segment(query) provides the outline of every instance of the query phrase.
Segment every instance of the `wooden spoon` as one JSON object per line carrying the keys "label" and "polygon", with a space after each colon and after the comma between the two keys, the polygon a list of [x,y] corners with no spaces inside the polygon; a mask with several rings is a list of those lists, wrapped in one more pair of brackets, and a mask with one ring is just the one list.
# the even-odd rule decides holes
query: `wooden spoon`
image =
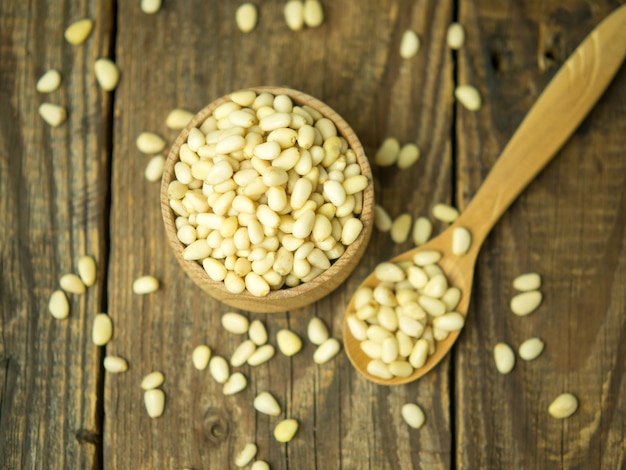
{"label": "wooden spoon", "polygon": [[[556,154],[595,104],[619,68],[626,54],[626,4],[616,10],[591,32],[562,66],[531,109],[505,148],[471,202],[456,221],[438,236],[427,243],[393,258],[394,262],[411,261],[416,252],[423,250],[436,250],[444,254],[439,264],[448,278],[449,284],[460,288],[462,295],[456,311],[466,316],[470,299],[476,259],[485,238],[507,208]],[[359,341],[354,338],[347,326],[346,319],[354,310],[354,296],[348,305],[344,322],[344,346],[351,362],[358,371],[374,382],[389,385],[408,383],[421,377],[438,364],[452,347],[461,330],[452,333],[443,341],[437,343],[435,352],[430,356],[423,367],[415,370],[409,377],[397,377],[387,380],[369,374],[366,368],[371,359],[362,352]],[[466,227],[472,234],[472,243],[468,252],[461,256],[452,255],[451,244],[452,233],[455,227]],[[372,272],[360,286],[375,287],[379,282]]]}

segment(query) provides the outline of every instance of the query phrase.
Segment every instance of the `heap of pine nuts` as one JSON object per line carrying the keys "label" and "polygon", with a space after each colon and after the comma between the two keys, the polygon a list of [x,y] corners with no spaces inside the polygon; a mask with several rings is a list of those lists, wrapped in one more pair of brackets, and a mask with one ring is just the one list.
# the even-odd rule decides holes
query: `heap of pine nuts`
{"label": "heap of pine nuts", "polygon": [[183,259],[200,262],[212,280],[222,281],[229,292],[240,293],[245,290],[260,298],[284,286],[293,287],[313,279],[326,270],[361,233],[363,225],[358,215],[362,212],[363,192],[370,181],[363,175],[355,153],[338,133],[334,123],[311,107],[295,105],[288,96],[243,90],[230,94],[230,100],[218,106],[199,128],[191,128],[186,143],[180,146],[179,159],[174,168],[175,178],[168,186],[170,206],[176,215],[177,236],[186,247],[182,252]]}

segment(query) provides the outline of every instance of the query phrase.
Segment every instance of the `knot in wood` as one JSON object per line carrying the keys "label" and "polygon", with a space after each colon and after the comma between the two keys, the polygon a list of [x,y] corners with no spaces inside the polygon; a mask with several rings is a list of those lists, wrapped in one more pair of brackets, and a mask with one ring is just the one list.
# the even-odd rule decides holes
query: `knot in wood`
{"label": "knot in wood", "polygon": [[215,408],[209,408],[206,412],[204,416],[203,426],[206,439],[213,444],[218,444],[228,439],[229,433],[229,422],[228,417],[224,415],[222,410]]}

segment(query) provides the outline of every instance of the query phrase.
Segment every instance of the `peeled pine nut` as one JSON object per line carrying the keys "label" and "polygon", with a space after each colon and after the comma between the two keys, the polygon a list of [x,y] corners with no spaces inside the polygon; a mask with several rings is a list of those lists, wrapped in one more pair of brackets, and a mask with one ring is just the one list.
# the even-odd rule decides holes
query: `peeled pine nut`
{"label": "peeled pine nut", "polygon": [[153,14],[157,13],[160,9],[162,4],[161,0],[141,0],[141,10],[146,14]]}
{"label": "peeled pine nut", "polygon": [[555,398],[555,399],[550,405],[548,409],[550,415],[555,418],[560,419],[564,419],[569,417],[575,413],[578,407],[578,399],[572,394],[568,393],[564,393]]}
{"label": "peeled pine nut", "polygon": [[96,275],[96,265],[95,261],[92,257],[88,256],[82,256],[78,261],[77,269],[81,280],[85,286],[91,286],[95,283]]}
{"label": "peeled pine nut", "polygon": [[43,74],[38,80],[36,84],[36,90],[40,93],[50,93],[57,90],[60,85],[62,80],[61,75],[59,71],[55,69],[50,69]]}
{"label": "peeled pine nut", "polygon": [[219,356],[213,356],[209,362],[209,371],[214,380],[220,384],[224,384],[228,379],[230,375],[228,363],[223,357]]}
{"label": "peeled pine nut", "polygon": [[266,329],[263,323],[259,320],[255,320],[250,323],[248,331],[249,338],[258,346],[262,346],[266,343],[268,338]]}
{"label": "peeled pine nut", "polygon": [[277,332],[276,337],[278,347],[282,354],[289,357],[294,355],[300,351],[302,347],[302,342],[299,336],[292,331],[287,329],[282,329]]}
{"label": "peeled pine nut", "polygon": [[394,263],[388,262],[382,262],[377,265],[374,271],[376,277],[379,281],[384,282],[399,282],[405,279],[406,275],[402,269]]}
{"label": "peeled pine nut", "polygon": [[323,22],[324,18],[324,14],[321,3],[317,0],[305,0],[304,3],[303,14],[303,18],[304,22],[308,27],[312,28],[319,27]]}
{"label": "peeled pine nut", "polygon": [[441,253],[437,251],[433,250],[423,250],[416,253],[413,258],[413,262],[418,266],[425,266],[437,263],[441,258]]}
{"label": "peeled pine nut", "polygon": [[238,313],[234,312],[228,312],[223,315],[221,319],[221,323],[224,329],[233,334],[243,334],[248,332],[249,324],[248,319],[244,316]]}
{"label": "peeled pine nut", "polygon": [[70,306],[67,298],[65,294],[62,290],[56,290],[51,294],[49,299],[48,306],[49,311],[53,317],[59,320],[67,318],[69,314]]}
{"label": "peeled pine nut", "polygon": [[494,348],[494,358],[497,369],[499,373],[504,374],[508,374],[513,368],[515,364],[515,355],[512,349],[508,344],[504,343],[497,343]]}
{"label": "peeled pine nut", "polygon": [[149,161],[145,168],[144,175],[147,180],[151,182],[155,182],[160,180],[162,176],[165,164],[165,158],[161,155],[156,155]]}
{"label": "peeled pine nut", "polygon": [[94,70],[97,81],[104,90],[111,91],[115,89],[119,81],[120,73],[116,64],[108,58],[99,58],[94,65]]}
{"label": "peeled pine nut", "polygon": [[308,324],[307,331],[307,335],[311,343],[319,346],[326,341],[329,337],[328,329],[323,321],[318,317],[312,317]]}
{"label": "peeled pine nut", "polygon": [[247,384],[247,380],[245,376],[240,372],[236,372],[230,376],[224,384],[222,391],[224,395],[232,395],[240,392],[246,388]]}
{"label": "peeled pine nut", "polygon": [[274,435],[275,439],[279,442],[284,443],[291,441],[298,429],[298,422],[294,419],[286,419],[279,422],[274,429]]}
{"label": "peeled pine nut", "polygon": [[409,59],[416,55],[419,49],[420,44],[418,35],[414,31],[410,30],[406,30],[403,34],[401,39],[400,48],[399,52],[401,57],[405,59]]}
{"label": "peeled pine nut", "polygon": [[385,363],[378,359],[374,359],[368,363],[367,368],[367,372],[372,375],[384,379],[391,379],[393,376]]}
{"label": "peeled pine nut", "polygon": [[64,33],[64,36],[67,42],[73,45],[79,45],[83,43],[87,38],[91,32],[93,28],[93,21],[89,19],[82,19],[75,22],[68,26]]}
{"label": "peeled pine nut", "polygon": [[458,218],[459,214],[458,210],[455,208],[446,204],[438,203],[433,207],[432,212],[433,216],[440,221],[445,222],[452,223]]}
{"label": "peeled pine nut", "polygon": [[418,246],[428,241],[432,233],[432,223],[427,218],[423,217],[418,217],[415,221],[413,228],[412,236],[414,244]]}
{"label": "peeled pine nut", "polygon": [[520,345],[518,349],[518,353],[521,359],[528,361],[534,360],[543,352],[544,346],[544,342],[540,338],[534,337],[536,338],[530,338],[526,340]]}
{"label": "peeled pine nut", "polygon": [[511,299],[510,306],[512,312],[519,316],[524,316],[534,312],[538,308],[542,301],[542,293],[539,291],[530,291],[528,292],[524,292],[515,296]]}
{"label": "peeled pine nut", "polygon": [[138,278],[133,282],[133,292],[136,294],[146,294],[154,292],[159,289],[159,281],[154,277],[149,275],[145,275]]}
{"label": "peeled pine nut", "polygon": [[256,350],[256,345],[250,340],[246,340],[239,345],[232,354],[230,362],[231,366],[238,367],[246,363],[248,360]]}
{"label": "peeled pine nut", "polygon": [[304,24],[304,3],[300,0],[290,0],[285,3],[284,9],[284,15],[285,21],[288,27],[293,31],[297,31],[301,30]]}
{"label": "peeled pine nut", "polygon": [[409,377],[413,371],[413,367],[406,361],[393,361],[387,366],[391,374],[397,377]]}
{"label": "peeled pine nut", "polygon": [[261,364],[266,362],[274,356],[275,352],[274,347],[270,344],[266,344],[261,346],[249,357],[247,361],[250,366],[257,366]]}
{"label": "peeled pine nut", "polygon": [[406,169],[410,167],[418,161],[420,154],[419,148],[413,143],[406,144],[400,149],[397,160],[397,166],[401,169]]}
{"label": "peeled pine nut", "polygon": [[367,324],[363,321],[359,319],[354,315],[349,315],[346,320],[348,327],[353,337],[359,341],[363,341],[367,339]]}
{"label": "peeled pine nut", "polygon": [[166,142],[163,138],[156,134],[151,132],[143,132],[139,134],[136,140],[136,145],[139,151],[143,153],[148,155],[152,154],[156,154],[164,150],[166,145]]}
{"label": "peeled pine nut", "polygon": [[120,357],[116,356],[108,356],[104,358],[103,365],[105,369],[109,372],[114,373],[118,373],[125,372],[128,368],[128,364],[126,360]]}
{"label": "peeled pine nut", "polygon": [[92,328],[92,340],[95,345],[102,346],[106,344],[111,340],[113,332],[113,324],[111,319],[106,313],[100,313],[95,316]]}
{"label": "peeled pine nut", "polygon": [[144,403],[148,414],[150,418],[156,418],[161,417],[164,411],[165,401],[165,395],[163,391],[159,389],[152,389],[144,391]]}
{"label": "peeled pine nut", "polygon": [[235,458],[234,462],[236,466],[241,468],[246,466],[253,460],[257,453],[257,446],[253,443],[247,443],[244,447]]}
{"label": "peeled pine nut", "polygon": [[462,25],[458,23],[453,23],[449,25],[446,36],[446,40],[447,44],[450,49],[457,50],[461,48],[464,44],[465,40],[465,33],[464,29]]}
{"label": "peeled pine nut", "polygon": [[42,103],[39,107],[38,111],[43,120],[52,127],[56,127],[62,124],[66,120],[67,116],[67,112],[65,108],[61,106],[49,103]]}
{"label": "peeled pine nut", "polygon": [[163,373],[159,371],[154,371],[144,376],[141,383],[141,388],[145,391],[155,389],[161,386],[164,382],[165,378]]}
{"label": "peeled pine nut", "polygon": [[453,229],[452,238],[452,250],[453,254],[459,256],[467,253],[471,245],[471,235],[469,231],[464,227],[457,227]]}
{"label": "peeled pine nut", "polygon": [[337,355],[341,348],[341,346],[338,340],[334,338],[329,338],[319,345],[314,354],[313,357],[314,362],[321,365],[327,362],[335,356]]}
{"label": "peeled pine nut", "polygon": [[481,97],[477,89],[470,85],[460,85],[456,87],[454,94],[457,100],[467,109],[471,111],[476,111],[480,109],[481,105]]}
{"label": "peeled pine nut", "polygon": [[425,416],[423,410],[417,405],[413,403],[408,403],[403,405],[401,409],[401,414],[405,422],[410,426],[415,429],[419,429],[423,425],[425,421]]}
{"label": "peeled pine nut", "polygon": [[200,345],[193,349],[192,356],[192,363],[195,368],[199,370],[205,370],[209,363],[211,355],[211,351],[209,347],[205,345]]}
{"label": "peeled pine nut", "polygon": [[392,223],[390,230],[390,235],[392,239],[395,243],[404,243],[408,238],[409,233],[411,228],[411,218],[410,214],[405,213],[397,217]]}
{"label": "peeled pine nut", "polygon": [[246,33],[252,31],[256,27],[258,15],[257,10],[255,5],[251,3],[243,3],[237,8],[236,15],[236,23],[241,32]]}
{"label": "peeled pine nut", "polygon": [[524,292],[530,291],[537,290],[541,287],[541,276],[537,273],[527,273],[521,275],[517,277],[513,280],[513,285],[514,289]]}
{"label": "peeled pine nut", "polygon": [[384,208],[377,204],[374,207],[374,225],[379,231],[386,232],[390,230],[392,225],[392,219]]}
{"label": "peeled pine nut", "polygon": [[270,467],[268,463],[264,461],[260,460],[256,460],[252,465],[249,470],[270,470]]}
{"label": "peeled pine nut", "polygon": [[175,130],[179,130],[184,129],[193,117],[193,113],[181,108],[177,108],[170,111],[167,116],[165,123],[168,128]]}
{"label": "peeled pine nut", "polygon": [[66,274],[61,277],[60,281],[60,285],[63,290],[70,293],[79,294],[83,294],[86,290],[85,286],[79,276],[72,274]]}
{"label": "peeled pine nut", "polygon": [[276,399],[268,392],[262,392],[254,398],[253,406],[258,412],[272,416],[277,416],[281,414],[281,408]]}
{"label": "peeled pine nut", "polygon": [[413,347],[413,348],[409,357],[409,364],[416,369],[423,367],[426,362],[429,352],[429,344],[427,340],[423,339],[418,339]]}
{"label": "peeled pine nut", "polygon": [[374,163],[379,166],[388,166],[393,165],[397,161],[399,154],[400,150],[400,146],[398,140],[392,137],[389,137],[384,140],[374,156]]}

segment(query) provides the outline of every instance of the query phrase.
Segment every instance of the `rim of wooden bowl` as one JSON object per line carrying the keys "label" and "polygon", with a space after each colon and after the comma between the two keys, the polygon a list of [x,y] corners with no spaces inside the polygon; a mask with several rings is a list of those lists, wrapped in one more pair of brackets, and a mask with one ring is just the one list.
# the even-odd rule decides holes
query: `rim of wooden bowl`
{"label": "rim of wooden bowl", "polygon": [[359,218],[363,224],[363,229],[358,237],[328,269],[312,280],[293,287],[286,287],[271,291],[266,297],[256,297],[245,290],[237,295],[229,292],[222,281],[212,281],[200,263],[183,259],[182,252],[185,246],[177,237],[175,222],[176,216],[170,206],[167,191],[169,183],[174,179],[174,164],[179,161],[179,150],[181,145],[186,142],[190,129],[199,126],[212,114],[216,107],[230,100],[230,93],[215,100],[199,111],[177,137],[170,150],[166,161],[162,178],[160,199],[162,216],[168,240],[176,258],[186,274],[205,292],[229,306],[244,310],[261,313],[282,312],[299,308],[311,304],[332,292],[351,274],[361,259],[369,242],[373,227],[374,185],[371,169],[361,143],[353,130],[341,116],[326,104],[307,94],[291,88],[268,86],[246,87],[258,93],[268,92],[274,95],[284,94],[290,97],[295,104],[311,106],[334,123],[340,136],[346,139],[350,148],[355,152],[362,174],[368,178],[369,183],[363,193],[363,208]]}

